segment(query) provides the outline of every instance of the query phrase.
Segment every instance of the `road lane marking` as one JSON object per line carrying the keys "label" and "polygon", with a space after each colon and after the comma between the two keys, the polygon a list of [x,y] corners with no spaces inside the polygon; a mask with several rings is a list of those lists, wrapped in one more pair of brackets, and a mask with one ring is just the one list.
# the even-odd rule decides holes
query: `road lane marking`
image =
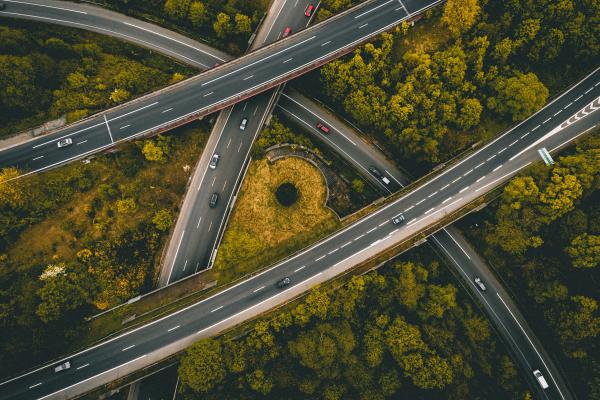
{"label": "road lane marking", "polygon": [[540,127],[540,125],[538,125],[532,129],[531,132],[535,131],[536,129]]}
{"label": "road lane marking", "polygon": [[257,112],[259,107],[257,105],[253,113],[254,117],[255,116]]}
{"label": "road lane marking", "polygon": [[553,113],[553,117],[555,117],[563,111],[561,110],[557,111],[554,115]]}
{"label": "road lane marking", "polygon": [[213,221],[211,221],[208,229],[207,232],[210,232],[213,224]]}
{"label": "road lane marking", "polygon": [[484,176],[486,175],[482,176],[476,180],[476,184],[477,183],[483,180],[486,176]]}
{"label": "road lane marking", "polygon": [[337,248],[333,250],[329,252],[328,251],[328,255],[330,255],[338,251],[340,249],[338,248]]}
{"label": "road lane marking", "polygon": [[346,243],[339,248],[343,248],[351,244],[353,242],[350,241]]}
{"label": "road lane marking", "polygon": [[302,266],[294,270],[294,273],[296,273],[305,268],[305,264],[304,266]]}
{"label": "road lane marking", "polygon": [[212,313],[213,313],[223,308],[225,306],[220,306],[210,311]]}
{"label": "road lane marking", "polygon": [[426,199],[423,199],[418,202],[414,204],[417,206],[424,202]]}
{"label": "road lane marking", "polygon": [[85,364],[80,366],[75,369],[78,370],[79,370],[84,368],[90,365],[91,364],[87,363]]}
{"label": "road lane marking", "polygon": [[213,180],[211,184],[211,187],[214,187],[214,184],[216,180],[217,175],[216,177],[216,174],[213,178]]}
{"label": "road lane marking", "polygon": [[407,226],[413,224],[416,220],[416,218],[414,218],[408,222],[407,225]]}
{"label": "road lane marking", "polygon": [[80,145],[85,143],[89,141],[87,140],[83,140],[85,141],[81,141],[77,143],[76,144],[76,145]]}
{"label": "road lane marking", "polygon": [[444,185],[441,189],[440,187],[440,191],[441,191],[449,187],[450,185],[451,184],[448,184]]}
{"label": "road lane marking", "polygon": [[42,7],[59,10],[82,14],[87,15],[88,13],[83,11],[75,10],[61,7],[45,5],[43,4],[31,3],[23,1],[14,1],[15,3],[22,4],[32,5],[40,7]]}
{"label": "road lane marking", "polygon": [[222,188],[222,191],[224,191],[227,184],[227,180],[226,179]]}
{"label": "road lane marking", "polygon": [[394,1],[395,0],[389,0],[384,3],[380,4],[380,5],[375,7],[356,16],[353,18],[357,19],[378,9]]}
{"label": "road lane marking", "polygon": [[324,257],[325,259],[325,255],[323,255],[321,256],[316,259],[315,258],[315,262],[322,260]]}
{"label": "road lane marking", "polygon": [[529,135],[530,132],[528,132],[524,134],[519,138],[522,139]]}
{"label": "road lane marking", "polygon": [[459,191],[459,194],[464,192],[464,191],[468,190],[470,186],[468,186],[464,188]]}
{"label": "road lane marking", "polygon": [[265,288],[265,286],[262,286],[258,288],[254,290],[253,289],[253,293],[255,293]]}
{"label": "road lane marking", "polygon": [[489,183],[475,190],[477,192],[505,178],[511,175],[528,166],[528,165],[532,163],[530,161],[523,166],[516,169]]}
{"label": "road lane marking", "polygon": [[243,144],[243,142],[240,142],[240,144],[237,151],[239,153]]}
{"label": "road lane marking", "polygon": [[42,382],[38,382],[40,383],[37,383],[31,386],[29,386],[29,389],[31,389],[39,386],[42,385]]}
{"label": "road lane marking", "polygon": [[467,176],[468,175],[472,172],[473,172],[473,169],[470,170],[463,174],[463,176]]}
{"label": "road lane marking", "polygon": [[231,143],[232,139],[231,137],[230,137],[226,147],[228,149]]}
{"label": "road lane marking", "polygon": [[579,100],[584,96],[582,95],[581,95],[575,99],[574,102],[575,102]]}
{"label": "road lane marking", "polygon": [[38,157],[31,159],[35,161],[36,160],[44,158],[43,154],[42,156],[38,156]]}
{"label": "road lane marking", "polygon": [[[432,213],[427,215],[419,220],[418,222],[420,222],[433,216],[462,200],[463,198],[461,197],[453,202],[439,209]],[[413,220],[410,222],[412,223],[417,219]]]}
{"label": "road lane marking", "polygon": [[512,142],[507,146],[510,147],[517,143],[519,141],[517,140],[516,140]]}
{"label": "road lane marking", "polygon": [[183,267],[183,271],[185,271],[187,266],[188,260],[186,259]]}
{"label": "road lane marking", "polygon": [[446,198],[446,199],[442,201],[442,204],[444,204],[452,199],[452,197],[450,197]]}
{"label": "road lane marking", "polygon": [[590,87],[586,92],[585,90],[584,94],[587,94],[593,90],[593,87]]}
{"label": "road lane marking", "polygon": [[450,182],[452,183],[455,183],[459,181],[462,177],[459,177],[454,180]]}
{"label": "road lane marking", "polygon": [[360,239],[366,235],[362,234],[358,236],[353,240],[356,241]]}
{"label": "road lane marking", "polygon": [[563,109],[567,109],[569,107],[574,103],[572,102],[570,103],[563,108]]}
{"label": "road lane marking", "polygon": [[114,143],[114,141],[110,128],[106,115],[107,114],[103,114],[104,120],[107,127],[108,131],[111,141],[111,143]]}
{"label": "road lane marking", "polygon": [[492,172],[495,172],[501,168],[502,168],[503,165],[502,164],[498,165],[498,166],[494,168]]}
{"label": "road lane marking", "polygon": [[243,81],[245,81],[250,79],[254,77],[254,75],[250,75],[250,76],[243,78]]}
{"label": "road lane marking", "polygon": [[486,162],[488,162],[497,156],[496,155],[495,153],[494,155],[493,155],[486,160]]}
{"label": "road lane marking", "polygon": [[121,130],[131,126],[132,125],[129,124],[125,125],[119,128]]}
{"label": "road lane marking", "polygon": [[553,118],[551,117],[548,118],[542,122],[542,124],[546,124],[548,122]]}
{"label": "road lane marking", "polygon": [[397,232],[398,232],[399,229],[396,229],[394,230],[387,234],[389,235],[386,236],[391,236]]}
{"label": "road lane marking", "polygon": [[[405,11],[407,15],[411,15],[410,14],[402,1],[403,0],[398,0],[401,6],[400,8],[404,10]],[[398,10],[397,8],[396,10]]]}
{"label": "road lane marking", "polygon": [[508,148],[506,147],[504,148],[497,152],[499,153],[496,154],[501,154],[503,152]]}
{"label": "road lane marking", "polygon": [[206,97],[211,95],[214,94],[214,90],[213,92],[209,92],[209,93],[203,95],[203,97]]}
{"label": "road lane marking", "polygon": [[179,328],[180,326],[181,325],[176,325],[178,326],[175,326],[167,330],[167,332],[171,332]]}
{"label": "road lane marking", "polygon": [[414,208],[416,206],[413,205],[404,210],[404,212],[406,212]]}
{"label": "road lane marking", "polygon": [[321,44],[321,48],[322,47],[326,45],[331,43],[331,40],[327,41]]}
{"label": "road lane marking", "polygon": [[160,113],[165,113],[170,111],[174,109],[173,108],[169,108],[169,109],[164,110]]}
{"label": "road lane marking", "polygon": [[438,191],[436,191],[427,196],[427,198],[431,198],[432,197],[438,193]]}
{"label": "road lane marking", "polygon": [[476,169],[484,165],[485,163],[486,162],[482,162],[475,167],[473,168]]}
{"label": "road lane marking", "polygon": [[377,226],[382,227],[388,223],[389,222],[385,221],[381,223]]}
{"label": "road lane marking", "polygon": [[135,345],[131,345],[122,349],[122,352],[126,351],[134,347],[135,347]]}
{"label": "road lane marking", "polygon": [[170,281],[171,275],[174,269],[174,265],[176,261],[178,252],[185,232],[185,230],[183,230],[180,238],[173,261],[167,282],[168,284]]}
{"label": "road lane marking", "polygon": [[290,58],[282,62],[282,64],[285,64],[293,60],[293,58]]}
{"label": "road lane marking", "polygon": [[366,23],[361,25],[357,28],[360,29],[361,29],[369,25],[367,24],[369,23]]}
{"label": "road lane marking", "polygon": [[374,228],[373,228],[367,231],[366,234],[369,234],[373,232],[378,228],[376,227]]}
{"label": "road lane marking", "polygon": [[435,208],[432,208],[428,210],[424,213],[426,215],[433,211],[434,211]]}

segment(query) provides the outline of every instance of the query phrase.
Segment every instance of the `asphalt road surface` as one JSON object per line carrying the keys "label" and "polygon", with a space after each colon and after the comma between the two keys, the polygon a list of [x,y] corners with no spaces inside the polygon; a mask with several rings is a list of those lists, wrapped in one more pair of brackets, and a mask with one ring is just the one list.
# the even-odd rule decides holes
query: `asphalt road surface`
{"label": "asphalt road surface", "polygon": [[[543,146],[553,152],[597,126],[600,118],[600,69],[597,69],[534,115],[389,204],[277,265],[257,275],[200,302],[69,357],[73,367],[60,373],[53,373],[52,366],[44,366],[0,384],[0,398],[68,398],[159,360],[201,338],[215,334],[277,305],[340,273],[423,230],[507,180],[520,170],[539,160],[537,149]],[[572,395],[551,364],[539,359],[531,364],[539,368],[547,379],[550,387],[542,392],[543,399],[571,399]],[[390,219],[402,212],[408,221],[402,225],[393,225]],[[292,284],[282,289],[277,288],[276,283],[284,277],[290,277]],[[485,295],[486,299],[503,294],[490,289]],[[523,352],[536,352],[530,348],[522,347]],[[528,354],[528,360],[535,360],[536,354]]]}
{"label": "asphalt road surface", "polygon": [[[187,191],[179,216],[164,257],[159,280],[159,286],[172,283],[193,273],[211,266],[216,256],[217,245],[230,211],[233,206],[234,198],[249,160],[249,155],[253,142],[270,114],[277,98],[278,90],[273,89],[221,111],[204,151],[192,178],[192,184]],[[254,41],[252,46],[262,46],[279,39],[285,28],[289,27],[295,32],[305,28],[311,20],[303,13],[311,0],[292,1],[281,0],[274,2]],[[208,167],[213,154],[219,155],[219,162],[215,170]],[[215,192],[219,197],[217,207],[209,207],[209,199]],[[247,120],[245,129],[241,129],[242,120]]]}
{"label": "asphalt road surface", "polygon": [[[319,66],[359,45],[370,38],[437,4],[441,0],[370,0],[354,8],[314,26],[189,79],[91,117],[81,122],[44,136],[4,150],[0,152],[0,167],[16,166],[29,173],[42,171],[111,147],[116,143],[168,129],[190,120],[213,112],[248,98]],[[11,0],[6,9],[0,15],[10,16],[22,4]],[[62,148],[56,147],[59,139],[72,138],[73,145]]]}

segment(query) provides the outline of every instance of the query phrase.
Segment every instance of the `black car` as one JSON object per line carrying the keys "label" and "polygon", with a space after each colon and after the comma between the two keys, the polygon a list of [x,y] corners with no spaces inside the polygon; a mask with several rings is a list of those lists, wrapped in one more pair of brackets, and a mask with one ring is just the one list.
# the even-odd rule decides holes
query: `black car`
{"label": "black car", "polygon": [[219,194],[215,192],[211,194],[209,202],[209,207],[211,208],[215,208],[218,202],[219,198]]}
{"label": "black car", "polygon": [[288,277],[286,277],[277,282],[277,286],[278,288],[282,288],[289,285],[291,282],[290,278]]}
{"label": "black car", "polygon": [[380,179],[382,178],[382,174],[381,173],[378,169],[373,166],[371,166],[368,168],[370,173],[377,178]]}

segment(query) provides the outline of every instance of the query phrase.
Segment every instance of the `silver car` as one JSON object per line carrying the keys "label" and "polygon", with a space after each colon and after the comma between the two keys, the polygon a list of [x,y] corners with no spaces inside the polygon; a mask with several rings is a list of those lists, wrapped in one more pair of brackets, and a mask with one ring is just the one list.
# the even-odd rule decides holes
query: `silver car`
{"label": "silver car", "polygon": [[475,277],[474,280],[475,283],[481,291],[486,291],[486,287],[482,280],[478,277]]}
{"label": "silver car", "polygon": [[65,139],[60,140],[57,142],[57,146],[60,148],[66,147],[72,144],[73,142],[71,138],[63,138]]}
{"label": "silver car", "polygon": [[219,161],[220,157],[217,153],[213,154],[213,155],[209,164],[209,168],[214,169],[216,168]]}
{"label": "silver car", "polygon": [[243,129],[244,131],[247,125],[248,119],[247,117],[246,117],[244,117],[241,122],[240,125],[239,129],[243,131]]}
{"label": "silver car", "polygon": [[54,367],[54,372],[56,373],[69,369],[71,366],[70,361],[67,361]]}

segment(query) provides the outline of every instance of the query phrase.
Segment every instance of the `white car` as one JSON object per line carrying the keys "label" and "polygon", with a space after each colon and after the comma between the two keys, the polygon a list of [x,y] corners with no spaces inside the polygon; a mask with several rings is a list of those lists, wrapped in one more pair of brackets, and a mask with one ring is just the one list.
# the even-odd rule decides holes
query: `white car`
{"label": "white car", "polygon": [[219,161],[220,155],[215,153],[216,154],[213,154],[212,158],[209,164],[209,168],[214,169],[216,168]]}
{"label": "white car", "polygon": [[248,119],[247,117],[246,117],[244,117],[241,122],[239,128],[239,129],[243,131],[243,129],[244,131],[247,125]]}
{"label": "white car", "polygon": [[60,140],[57,142],[57,146],[60,148],[66,147],[72,144],[73,142],[71,138],[63,138],[65,139]]}
{"label": "white car", "polygon": [[474,281],[475,283],[481,291],[486,291],[486,287],[482,280],[478,277],[475,277]]}
{"label": "white car", "polygon": [[546,390],[549,386],[547,382],[544,377],[540,371],[541,370],[534,370],[533,373],[538,382],[542,389]]}
{"label": "white car", "polygon": [[69,369],[71,366],[70,361],[67,361],[54,367],[54,372],[56,373]]}

